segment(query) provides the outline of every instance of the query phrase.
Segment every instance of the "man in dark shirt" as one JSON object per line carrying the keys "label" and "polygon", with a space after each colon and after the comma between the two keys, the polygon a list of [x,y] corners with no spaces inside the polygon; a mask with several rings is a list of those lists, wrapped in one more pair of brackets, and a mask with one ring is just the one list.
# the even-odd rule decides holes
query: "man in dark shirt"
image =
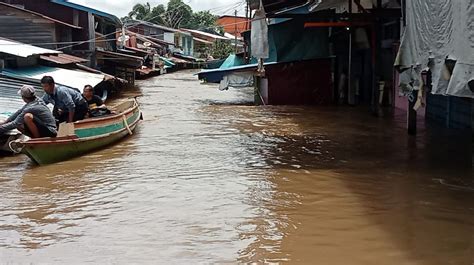
{"label": "man in dark shirt", "polygon": [[42,100],[36,97],[34,88],[30,86],[23,86],[19,91],[19,93],[26,104],[20,109],[12,115],[5,121],[0,123],[0,135],[14,129],[17,129],[32,138],[51,137],[55,137],[57,134],[55,120],[50,110]]}
{"label": "man in dark shirt", "polygon": [[106,115],[111,113],[111,111],[107,109],[103,101],[99,96],[95,95],[94,94],[94,90],[92,86],[88,85],[87,84],[84,88],[83,92],[83,96],[87,102],[89,107],[89,117],[98,117]]}
{"label": "man in dark shirt", "polygon": [[59,123],[66,122],[73,122],[84,119],[88,111],[88,106],[86,100],[83,98],[81,93],[71,88],[66,87],[62,86],[56,85],[53,78],[49,76],[44,76],[41,80],[41,84],[43,88],[46,93],[43,97],[43,101],[47,104],[51,103],[55,105],[55,110],[54,114],[59,121]]}
{"label": "man in dark shirt", "polygon": [[95,95],[94,94],[94,90],[92,86],[90,85],[86,85],[83,90],[83,96],[87,102],[88,103],[89,111],[98,108],[104,108],[105,106],[103,101],[99,96]]}

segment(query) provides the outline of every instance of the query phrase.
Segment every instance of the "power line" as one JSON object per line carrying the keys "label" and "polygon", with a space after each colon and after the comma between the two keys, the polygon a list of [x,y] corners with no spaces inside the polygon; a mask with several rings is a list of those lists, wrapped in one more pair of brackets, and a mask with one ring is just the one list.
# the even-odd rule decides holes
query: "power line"
{"label": "power line", "polygon": [[[63,45],[72,44],[67,46],[58,48],[55,50],[63,50],[72,47],[92,42],[103,42],[112,41],[112,39],[108,40],[97,40],[103,38],[109,36],[113,34],[119,33],[122,31],[116,31],[111,33],[110,33],[93,38],[87,40],[81,41],[61,42],[39,43],[24,43],[0,44],[0,45]],[[209,29],[213,29],[216,27],[222,26],[222,27],[235,25],[240,24],[247,23],[247,21],[238,22],[221,25],[217,25],[203,28],[201,30]],[[227,8],[229,10],[235,9],[235,7],[246,1],[238,1],[240,2],[233,3],[231,8]],[[127,30],[130,26],[131,27],[143,24],[143,22],[138,22],[138,23],[126,26]],[[151,35],[154,36],[162,36],[165,34],[159,34],[157,35]],[[251,18],[250,22],[255,20]],[[146,21],[144,21],[152,24],[152,22]],[[214,8],[219,8],[218,6]],[[228,5],[224,5],[227,7]],[[175,29],[178,30],[180,29]]]}

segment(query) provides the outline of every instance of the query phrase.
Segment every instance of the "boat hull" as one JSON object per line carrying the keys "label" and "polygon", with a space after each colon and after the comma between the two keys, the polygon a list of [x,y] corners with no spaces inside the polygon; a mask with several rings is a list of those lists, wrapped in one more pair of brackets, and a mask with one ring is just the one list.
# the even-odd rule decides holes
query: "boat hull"
{"label": "boat hull", "polygon": [[132,134],[141,119],[141,113],[137,105],[129,110],[117,115],[111,117],[86,120],[75,123],[75,134],[67,136],[54,138],[46,138],[36,139],[24,142],[23,152],[27,155],[34,161],[40,165],[44,165],[58,162],[77,157],[112,144]]}

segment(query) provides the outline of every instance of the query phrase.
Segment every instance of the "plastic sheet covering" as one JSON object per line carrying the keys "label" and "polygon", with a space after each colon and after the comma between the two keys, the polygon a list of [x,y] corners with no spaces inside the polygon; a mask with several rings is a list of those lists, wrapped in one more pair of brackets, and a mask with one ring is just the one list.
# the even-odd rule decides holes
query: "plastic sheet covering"
{"label": "plastic sheet covering", "polygon": [[[432,75],[432,93],[474,98],[474,92],[469,89],[468,82],[474,78],[474,0],[411,0],[406,2],[406,27],[403,34],[400,48],[395,65],[401,69],[400,80],[402,92],[408,92],[412,89],[418,90],[422,71],[429,68]],[[450,68],[447,64],[447,59],[455,62],[454,68]]]}
{"label": "plastic sheet covering", "polygon": [[244,65],[245,63],[245,61],[243,57],[237,56],[234,54],[230,54],[221,65],[219,68],[220,69],[227,69],[236,66]]}
{"label": "plastic sheet covering", "polygon": [[260,9],[256,10],[254,17],[251,24],[251,52],[252,56],[258,59],[262,58],[263,59],[269,58],[269,49],[268,32],[268,28],[265,11],[261,5]]}
{"label": "plastic sheet covering", "polygon": [[85,85],[90,85],[95,86],[101,82],[105,79],[105,75],[99,74],[91,73],[79,70],[71,70],[67,69],[50,67],[42,66],[31,67],[14,69],[5,69],[3,74],[8,76],[22,78],[20,77],[36,80],[40,80],[43,76],[48,75],[53,77],[56,83],[73,88],[78,89],[81,93]]}
{"label": "plastic sheet covering", "polygon": [[253,86],[253,72],[234,72],[234,73],[224,76],[224,77],[221,81],[219,86],[219,90],[226,90],[230,87],[236,88],[249,87]]}
{"label": "plastic sheet covering", "polygon": [[7,115],[14,112],[25,104],[18,93],[18,90],[24,85],[30,85],[34,87],[38,96],[43,96],[43,91],[40,86],[39,82],[35,82],[30,80],[24,79],[20,79],[12,78],[4,76],[0,73],[0,115]]}

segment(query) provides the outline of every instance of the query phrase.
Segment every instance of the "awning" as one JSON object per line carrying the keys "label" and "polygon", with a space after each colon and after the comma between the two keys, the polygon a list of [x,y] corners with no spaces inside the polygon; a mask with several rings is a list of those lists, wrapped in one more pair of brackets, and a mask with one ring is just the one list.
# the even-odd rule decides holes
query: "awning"
{"label": "awning", "polygon": [[121,65],[125,65],[132,68],[137,68],[142,66],[143,64],[143,59],[144,58],[131,55],[120,53],[108,51],[100,50],[95,51],[97,55],[97,59],[101,60],[105,60]]}
{"label": "awning", "polygon": [[181,30],[186,31],[190,33],[192,34],[190,35],[197,35],[201,36],[201,38],[205,37],[210,38],[216,40],[229,40],[229,39],[223,36],[218,35],[202,31],[189,29],[183,29]]}
{"label": "awning", "polygon": [[176,65],[175,64],[175,63],[169,59],[165,57],[160,56],[160,59],[164,62],[165,66],[165,67],[169,67],[170,68]]}
{"label": "awning", "polygon": [[71,64],[88,62],[88,60],[83,58],[78,57],[66,54],[58,54],[56,55],[42,55],[41,54],[40,59],[57,64],[65,65],[66,64]]}
{"label": "awning", "polygon": [[19,77],[28,78],[39,81],[43,76],[47,75],[52,77],[58,85],[59,84],[70,87],[75,88],[82,92],[85,85],[95,86],[101,82],[105,79],[105,75],[99,74],[91,73],[79,70],[71,70],[60,68],[40,66],[23,68],[13,69],[4,69],[2,74],[13,77]]}
{"label": "awning", "polygon": [[20,57],[24,57],[25,58],[33,55],[52,54],[59,54],[63,52],[42,48],[38,47],[11,40],[4,38],[0,38],[0,53],[4,53]]}
{"label": "awning", "polygon": [[[202,70],[198,73],[197,73],[199,80],[204,80],[209,83],[219,83],[224,77],[225,76],[233,72],[246,71],[254,71],[258,68],[258,64],[246,64],[248,65],[244,65],[229,67],[228,68],[216,69]],[[263,64],[267,66],[268,63]]]}
{"label": "awning", "polygon": [[172,46],[176,45],[174,43],[163,40],[149,36],[142,35],[134,32],[129,31],[132,33],[130,34],[135,34],[137,38],[138,39],[144,42],[149,42],[158,46],[163,46],[163,45],[167,46],[171,45]]}
{"label": "awning", "polygon": [[213,44],[213,42],[205,40],[195,37],[193,37],[193,40],[204,44],[211,45]]}
{"label": "awning", "polygon": [[114,15],[101,11],[85,6],[70,2],[67,0],[51,0],[53,3],[69,7],[73,9],[79,10],[90,13],[94,14],[94,15],[108,19],[119,25],[123,25],[120,19]]}
{"label": "awning", "polygon": [[[38,96],[42,96],[44,92],[41,87],[38,80],[33,80],[25,78],[18,78],[6,76],[0,71],[0,116],[5,116],[2,118],[5,118],[20,108],[25,104],[21,98],[18,94],[18,90],[24,85],[30,85],[34,87]],[[1,121],[2,117],[0,117]]]}
{"label": "awning", "polygon": [[40,13],[35,12],[27,9],[21,8],[15,5],[4,3],[0,2],[0,5],[2,5],[5,7],[15,9],[22,12],[28,13],[31,15],[42,18],[55,23],[72,28],[77,29],[82,29],[82,27],[74,25],[58,20],[52,18],[44,15]]}

